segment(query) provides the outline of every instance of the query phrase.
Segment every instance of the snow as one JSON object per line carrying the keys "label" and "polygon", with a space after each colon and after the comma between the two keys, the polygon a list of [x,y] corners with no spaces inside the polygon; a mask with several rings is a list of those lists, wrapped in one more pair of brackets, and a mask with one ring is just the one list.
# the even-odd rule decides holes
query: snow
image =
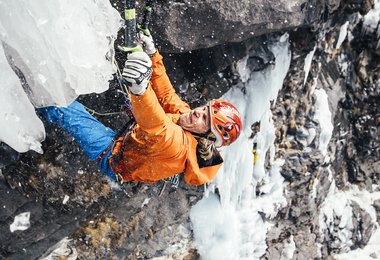
{"label": "snow", "polygon": [[320,184],[319,180],[318,179],[314,179],[316,180],[313,183],[312,190],[310,194],[310,198],[313,199],[317,198],[317,190]]}
{"label": "snow", "polygon": [[76,249],[75,248],[71,246],[73,240],[66,237],[60,241],[56,244],[51,247],[39,258],[37,259],[42,260],[52,260],[59,259],[74,260],[78,258],[78,254]]}
{"label": "snow", "polygon": [[[0,47],[0,75],[2,80],[0,102],[0,123],[3,127],[0,131],[0,141],[6,143],[19,152],[24,152],[31,150],[42,152],[40,143],[45,137],[44,129],[42,123],[35,114],[33,106],[38,107],[53,105],[66,106],[81,94],[105,91],[108,87],[108,82],[115,70],[113,63],[113,43],[120,25],[121,17],[108,1],[77,0],[58,0],[54,1],[44,0],[29,1],[25,0],[14,0],[10,1],[0,1],[0,39],[2,43]],[[24,78],[27,83],[22,86],[14,70],[22,72]]]}
{"label": "snow", "polygon": [[247,62],[249,57],[247,56],[237,62],[236,68],[240,78],[244,84],[245,83],[246,83],[250,77],[250,70],[247,66]]}
{"label": "snow", "polygon": [[65,205],[69,200],[71,198],[67,195],[65,195],[62,203],[63,204]]}
{"label": "snow", "polygon": [[[271,101],[276,100],[278,92],[281,88],[290,64],[290,54],[287,33],[280,38],[278,42],[272,45],[272,50],[276,58],[276,64],[261,72],[252,72],[245,86],[245,94],[238,88],[233,88],[222,97],[235,105],[242,114],[244,131],[237,141],[222,151],[225,162],[214,181],[209,187],[204,198],[191,209],[190,216],[193,226],[196,246],[203,259],[256,259],[263,255],[267,247],[265,240],[268,229],[272,226],[270,219],[276,216],[278,210],[286,205],[286,200],[283,194],[286,183],[280,173],[284,161],[280,159],[274,160],[274,144],[275,134],[270,107]],[[252,152],[253,140],[249,139],[252,123],[261,121],[260,131],[256,137],[257,144],[258,160],[254,166]],[[267,152],[269,155],[270,169],[266,171],[264,167]],[[256,189],[259,182],[263,184],[260,188],[260,194],[256,197]],[[212,192],[216,186],[219,190],[220,198]],[[246,75],[245,67],[241,74]]]}
{"label": "snow", "polygon": [[315,114],[314,118],[318,121],[321,128],[321,130],[319,140],[319,149],[324,156],[328,155],[327,154],[327,150],[328,144],[331,138],[333,129],[332,118],[331,111],[330,113],[328,101],[328,96],[325,90],[323,89],[317,89],[313,92],[316,96],[315,110]]}
{"label": "snow", "polygon": [[194,248],[192,242],[192,238],[190,229],[186,226],[182,225],[179,225],[179,226],[170,231],[176,235],[172,237],[175,241],[169,242],[169,246],[162,252],[162,256],[150,258],[152,260],[166,260],[181,259],[185,259],[189,258],[189,252]]}
{"label": "snow", "polygon": [[[195,235],[197,248],[203,259],[237,259],[235,253],[235,249],[239,247],[239,226],[237,221],[229,222],[227,226],[224,220],[227,219],[234,219],[238,218],[236,212],[231,208],[222,207],[216,194],[210,193],[206,199],[203,199],[191,209],[191,218]],[[227,205],[228,207],[232,205]]]}
{"label": "snow", "polygon": [[[380,50],[380,4],[380,0],[375,0],[375,4],[373,9],[372,9],[365,15],[363,25],[363,29],[364,33],[371,33],[375,32],[377,34],[378,42],[376,48]],[[377,30],[376,32],[374,31]]]}
{"label": "snow", "polygon": [[[329,229],[329,233],[333,233],[341,242],[341,245],[336,245],[333,247],[338,247],[345,251],[349,251],[349,249],[353,244],[351,239],[353,226],[352,217],[353,217],[351,205],[349,201],[348,202],[345,194],[338,191],[335,186],[335,182],[333,182],[330,187],[330,191],[324,202],[320,211],[319,219],[320,225],[320,231],[323,235],[325,229]],[[339,229],[335,227],[335,222],[340,216]],[[336,238],[335,241],[330,243],[336,243]]]}
{"label": "snow", "polygon": [[15,216],[14,221],[10,226],[10,230],[12,233],[16,231],[22,231],[27,230],[30,226],[30,212],[23,212],[25,213],[21,213]]}
{"label": "snow", "polygon": [[364,248],[359,248],[349,252],[336,255],[334,255],[334,258],[338,260],[355,259],[377,259],[380,255],[380,228],[378,224],[376,224],[376,231],[372,234],[371,238],[368,243]]}
{"label": "snow", "polygon": [[149,201],[150,203],[151,198],[145,198],[141,206],[141,208],[142,208],[147,205],[148,205]]}
{"label": "snow", "polygon": [[309,53],[307,55],[305,59],[304,65],[304,69],[303,69],[305,74],[304,83],[305,86],[307,80],[311,65],[317,46],[314,46],[313,50]]}
{"label": "snow", "polygon": [[[345,190],[339,190],[336,185],[332,175],[331,166],[327,166],[327,171],[329,174],[329,180],[331,183],[328,193],[320,209],[319,221],[321,238],[323,238],[327,230],[336,237],[334,247],[341,249],[342,253],[334,256],[334,259],[372,259],[371,255],[380,256],[380,228],[377,217],[376,210],[373,205],[375,201],[380,199],[380,192],[373,186],[373,192],[364,189],[360,189],[357,185],[348,185]],[[371,236],[370,240],[364,248],[350,251],[353,244],[352,237],[353,232],[357,227],[353,227],[353,215],[351,206],[352,202],[356,202],[358,206],[370,216],[372,224],[374,228],[374,232]],[[313,186],[313,193],[315,190],[319,187]]]}
{"label": "snow", "polygon": [[363,29],[368,32],[373,32],[377,29],[378,36],[380,37],[380,31],[378,26],[380,19],[380,0],[375,0],[375,5],[373,9],[372,9],[365,15],[363,25]]}
{"label": "snow", "polygon": [[281,254],[280,260],[294,259],[293,258],[293,256],[296,249],[296,245],[295,244],[293,235],[292,235],[288,238],[288,242],[286,243],[284,248]]}
{"label": "snow", "polygon": [[346,39],[347,35],[347,28],[349,24],[348,20],[347,22],[342,25],[340,29],[340,32],[336,46],[336,49],[339,49],[341,46],[344,40]]}
{"label": "snow", "polygon": [[[359,259],[368,259],[371,253],[375,253],[380,257],[380,239],[379,226],[377,222],[376,210],[373,206],[373,202],[380,199],[380,191],[370,192],[366,190],[361,190],[357,185],[351,185],[344,191],[337,189],[334,179],[332,181],[329,192],[324,202],[321,207],[319,218],[320,228],[320,232],[323,238],[326,229],[328,231],[338,238],[333,243],[340,243],[333,246],[341,249],[343,253],[341,255],[337,255],[336,259],[352,259],[361,256]],[[350,251],[350,247],[353,245],[352,236],[353,231],[356,227],[353,226],[353,216],[351,204],[354,200],[360,208],[369,214],[375,231],[366,247],[362,249]],[[335,228],[336,224],[340,228]]]}

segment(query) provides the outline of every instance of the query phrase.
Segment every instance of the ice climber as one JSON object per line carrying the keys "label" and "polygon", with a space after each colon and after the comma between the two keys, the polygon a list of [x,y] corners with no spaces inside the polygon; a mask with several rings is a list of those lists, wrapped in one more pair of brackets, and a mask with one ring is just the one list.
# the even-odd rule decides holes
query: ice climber
{"label": "ice climber", "polygon": [[136,123],[130,131],[117,138],[115,132],[98,121],[86,111],[83,105],[76,101],[72,102],[68,107],[48,107],[39,109],[49,122],[56,123],[72,135],[82,148],[85,154],[92,160],[96,160],[102,172],[114,179],[124,182],[139,182],[152,183],[184,172],[184,180],[191,185],[198,185],[206,183],[213,179],[223,161],[217,149],[222,146],[227,146],[236,140],[242,130],[242,124],[240,114],[234,106],[223,100],[211,100],[208,104],[191,110],[188,104],[181,100],[177,95],[168,77],[160,54],[156,49],[152,38],[140,33],[138,41],[143,46],[144,52],[136,52],[129,54],[123,70],[123,79],[130,83],[129,88],[133,114]]}

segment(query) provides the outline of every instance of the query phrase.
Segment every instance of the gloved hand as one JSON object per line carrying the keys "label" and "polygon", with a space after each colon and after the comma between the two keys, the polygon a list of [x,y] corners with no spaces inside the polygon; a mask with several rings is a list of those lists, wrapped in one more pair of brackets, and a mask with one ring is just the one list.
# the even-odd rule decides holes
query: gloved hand
{"label": "gloved hand", "polygon": [[140,31],[137,36],[137,42],[143,47],[144,53],[145,51],[148,55],[152,55],[157,52],[154,44],[154,41],[151,35],[148,36],[146,35],[141,31]]}
{"label": "gloved hand", "polygon": [[148,55],[144,52],[134,52],[129,54],[125,63],[125,66],[123,70],[122,75],[123,79],[130,83],[129,88],[130,92],[135,95],[142,95],[145,91],[148,85],[152,72],[152,63]]}

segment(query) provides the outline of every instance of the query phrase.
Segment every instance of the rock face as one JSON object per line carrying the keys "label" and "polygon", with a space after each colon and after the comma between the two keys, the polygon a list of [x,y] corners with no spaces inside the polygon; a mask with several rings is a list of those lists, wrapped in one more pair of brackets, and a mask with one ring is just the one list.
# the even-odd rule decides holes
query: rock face
{"label": "rock face", "polygon": [[162,50],[173,52],[185,52],[196,49],[207,48],[226,43],[236,42],[240,42],[253,36],[258,36],[272,32],[288,30],[292,28],[307,26],[312,26],[317,23],[323,18],[334,12],[338,7],[341,2],[337,0],[317,1],[294,0],[288,1],[266,1],[262,0],[258,1],[251,1],[247,0],[239,1],[209,0],[204,1],[198,0],[196,1],[160,1],[157,6],[157,10],[154,16],[153,24],[153,28]]}
{"label": "rock face", "polygon": [[[126,188],[127,195],[117,187],[117,183],[108,182],[106,176],[101,176],[95,163],[88,160],[75,143],[65,143],[70,137],[59,129],[48,128],[49,136],[44,145],[45,155],[29,154],[21,155],[20,161],[3,168],[1,172],[0,187],[1,202],[0,221],[0,257],[8,259],[35,259],[43,255],[47,259],[53,255],[59,255],[74,259],[78,257],[84,259],[108,259],[113,257],[120,259],[127,257],[151,257],[159,255],[173,255],[179,258],[196,256],[189,231],[188,220],[189,209],[202,195],[198,188],[186,186],[182,180],[179,188],[173,189],[171,183],[162,181],[152,185],[131,185]],[[11,232],[9,227],[17,214],[30,212],[30,226],[27,230]],[[176,247],[170,248],[171,244],[182,245],[178,251]]]}
{"label": "rock face", "polygon": [[[296,28],[300,29],[309,28],[316,32],[321,24],[334,14],[337,19],[343,19],[345,13],[359,12],[363,14],[368,12],[373,5],[373,0],[347,1],[330,0],[324,1],[304,1],[300,0],[284,1],[248,1],[201,0],[197,1],[156,1],[151,23],[151,31],[160,51],[164,53],[166,66],[173,82],[180,92],[192,92],[191,98],[185,101],[198,105],[208,99],[218,97],[236,83],[230,70],[233,63],[249,54],[252,66],[263,69],[268,61],[268,52],[265,48],[268,36],[273,33],[288,31]],[[123,6],[123,1],[117,0],[110,1],[122,14]],[[140,5],[140,15],[142,15],[142,9]]]}
{"label": "rock face", "polygon": [[[372,191],[379,183],[380,162],[379,95],[378,36],[372,33],[362,34],[362,22],[351,20],[349,31],[357,37],[352,41],[345,41],[340,48],[336,48],[340,27],[354,12],[366,13],[373,1],[243,1],[194,1],[158,1],[154,15],[153,30],[164,55],[168,72],[181,97],[193,105],[204,103],[209,98],[218,97],[234,85],[243,84],[236,70],[236,61],[247,56],[250,69],[259,71],[275,61],[266,46],[267,39],[277,32],[289,31],[293,56],[289,72],[272,112],[277,129],[276,142],[277,157],[285,158],[282,176],[289,182],[287,194],[288,206],[282,209],[273,221],[277,224],[269,231],[267,238],[267,251],[262,259],[280,259],[287,244],[294,243],[297,249],[293,255],[293,259],[329,258],[334,254],[365,246],[375,228],[371,220],[372,216],[355,202],[351,203],[353,226],[348,235],[354,244],[341,244],[339,227],[342,220],[336,215],[330,229],[320,232],[319,214],[333,181],[340,192],[354,184],[365,190]],[[152,185],[130,186],[126,195],[100,175],[95,163],[88,160],[69,136],[59,129],[49,125],[47,132],[48,139],[44,144],[44,156],[32,152],[20,155],[9,151],[8,147],[0,146],[0,258],[15,259],[34,259],[42,256],[46,258],[54,252],[69,259],[149,259],[162,256],[177,259],[199,259],[192,237],[188,214],[190,207],[203,196],[203,187],[188,187],[182,181],[178,189],[171,188],[171,183],[162,181]],[[328,149],[332,157],[328,163],[318,149],[317,138],[320,133],[320,127],[313,117],[315,113],[315,97],[312,92],[314,80],[318,74],[318,86],[328,91],[330,106],[336,126]],[[109,92],[98,95],[90,95],[81,99],[83,103],[99,112],[122,111],[114,116],[97,116],[105,125],[119,129],[127,118],[121,105],[107,101],[120,97],[112,80]],[[11,232],[9,228],[16,214],[31,212],[31,226],[28,230]],[[315,56],[306,82],[303,69],[305,58],[315,48]],[[379,224],[380,201],[376,200],[373,204]],[[111,0],[115,7],[121,10],[122,1]],[[118,52],[119,63],[123,63],[124,56]],[[343,66],[348,59],[348,67]]]}
{"label": "rock face", "polygon": [[[322,210],[330,191],[341,194],[355,186],[359,191],[378,192],[379,181],[377,177],[379,173],[379,125],[377,120],[380,110],[378,102],[380,93],[378,57],[376,50],[380,37],[374,32],[366,32],[356,15],[347,18],[350,22],[349,31],[354,35],[361,35],[345,42],[337,49],[337,41],[343,24],[327,24],[326,31],[320,31],[322,37],[303,45],[298,31],[292,34],[293,50],[293,60],[289,73],[279,96],[279,102],[274,106],[275,124],[280,126],[277,133],[278,141],[278,156],[285,157],[286,163],[282,170],[283,177],[289,181],[288,207],[282,209],[276,220],[276,227],[271,230],[267,240],[269,249],[262,259],[270,259],[281,253],[288,239],[292,237],[297,248],[293,255],[294,259],[317,258],[325,259],[334,254],[339,254],[364,247],[375,230],[373,218],[364,206],[349,200],[349,222],[352,228],[342,229],[346,224],[337,211],[327,229],[321,229],[320,215],[326,217]],[[329,107],[332,112],[334,124],[333,135],[328,148],[331,158],[327,161],[317,149],[318,145],[314,140],[308,141],[312,129],[319,131],[318,126],[314,120],[315,108],[315,97],[312,93],[312,88],[316,86],[320,87],[328,93]],[[299,68],[303,68],[306,55],[312,51],[315,45],[314,57],[308,80],[304,82],[305,75]],[[378,202],[371,205],[379,215]],[[304,30],[301,37],[309,38]]]}

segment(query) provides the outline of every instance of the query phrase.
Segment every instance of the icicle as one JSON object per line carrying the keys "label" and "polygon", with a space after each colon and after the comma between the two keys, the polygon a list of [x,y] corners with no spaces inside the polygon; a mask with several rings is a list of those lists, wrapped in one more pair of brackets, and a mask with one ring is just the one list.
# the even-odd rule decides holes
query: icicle
{"label": "icicle", "polygon": [[347,28],[349,24],[348,20],[346,23],[341,26],[340,31],[340,32],[336,46],[336,49],[339,49],[341,46],[343,42],[346,38],[347,34]]}
{"label": "icicle", "polygon": [[314,52],[315,54],[316,48],[318,46],[314,46],[313,50],[306,56],[304,64],[304,69],[303,69],[305,73],[304,84],[305,85],[307,80],[311,65],[313,57],[314,57]]}

